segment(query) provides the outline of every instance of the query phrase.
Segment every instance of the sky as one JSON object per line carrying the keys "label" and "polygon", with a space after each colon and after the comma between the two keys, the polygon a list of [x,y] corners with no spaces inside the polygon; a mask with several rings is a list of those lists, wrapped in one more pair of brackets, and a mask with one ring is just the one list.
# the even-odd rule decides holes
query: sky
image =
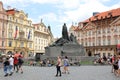
{"label": "sky", "polygon": [[102,12],[107,11],[113,9],[120,8],[120,1],[118,0],[1,0],[3,3],[5,9],[7,9],[7,6],[11,6],[11,8],[16,8],[18,10],[22,10],[26,13],[28,13],[28,18],[31,19],[33,24],[38,23],[42,20],[43,22],[46,26],[50,26],[54,37],[57,38],[62,36],[62,27],[65,22],[67,26],[68,31],[72,24],[75,25],[79,24],[78,23],[83,21],[87,19],[92,16],[93,12]]}

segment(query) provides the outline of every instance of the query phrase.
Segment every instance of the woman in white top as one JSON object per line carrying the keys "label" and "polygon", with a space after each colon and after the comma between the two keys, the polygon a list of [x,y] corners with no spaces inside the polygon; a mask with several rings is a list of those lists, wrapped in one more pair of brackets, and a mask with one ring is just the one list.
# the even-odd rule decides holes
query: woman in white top
{"label": "woman in white top", "polygon": [[60,77],[61,75],[61,69],[60,68],[62,63],[61,59],[62,58],[58,56],[57,61],[56,67],[57,71],[56,75],[54,76],[58,77],[58,73]]}

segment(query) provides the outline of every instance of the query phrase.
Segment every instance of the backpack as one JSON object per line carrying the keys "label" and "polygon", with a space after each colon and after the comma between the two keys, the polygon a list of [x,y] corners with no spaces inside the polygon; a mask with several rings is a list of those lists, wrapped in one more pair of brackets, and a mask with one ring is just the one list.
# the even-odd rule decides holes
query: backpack
{"label": "backpack", "polygon": [[67,66],[69,66],[69,63],[67,59],[64,60],[64,65]]}
{"label": "backpack", "polygon": [[24,63],[23,59],[20,58],[18,59],[19,63],[22,63],[20,64]]}

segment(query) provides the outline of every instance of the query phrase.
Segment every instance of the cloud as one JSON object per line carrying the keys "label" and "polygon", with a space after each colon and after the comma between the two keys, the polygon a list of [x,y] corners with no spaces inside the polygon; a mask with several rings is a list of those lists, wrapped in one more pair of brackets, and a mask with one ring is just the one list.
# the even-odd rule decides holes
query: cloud
{"label": "cloud", "polygon": [[79,7],[73,10],[65,10],[64,12],[64,16],[61,15],[61,19],[59,19],[67,22],[70,21],[75,21],[75,22],[79,20],[81,20],[81,21],[86,19],[90,17],[91,17],[93,12],[101,12],[106,11],[114,7],[115,8],[116,6],[116,9],[118,5],[117,4],[110,7],[108,7],[99,2],[99,0],[98,1],[96,0],[89,0],[89,2],[86,1],[88,0],[85,0],[85,3],[83,4],[81,4],[78,6]]}
{"label": "cloud", "polygon": [[77,8],[80,4],[80,0],[68,0],[70,1],[66,0],[61,0],[57,3],[57,7],[63,9],[71,9],[69,10]]}
{"label": "cloud", "polygon": [[[34,23],[39,21],[39,23],[42,18],[43,20],[46,24],[47,25],[49,24],[56,27],[61,31],[61,26],[62,28],[63,23],[66,23],[68,28],[70,27],[70,24],[75,23],[77,23],[85,20],[92,16],[92,13],[95,12],[101,12],[113,9],[120,7],[120,3],[119,0],[118,1],[118,3],[110,5],[110,6],[105,5],[105,3],[112,2],[112,0],[0,0],[3,1],[3,5],[5,3],[7,5],[16,6],[16,9],[19,5],[19,8],[21,9],[25,9],[25,7],[32,4],[32,5],[37,4],[35,3],[42,5],[40,4],[44,4],[46,6],[48,3],[51,6],[55,6],[51,8],[57,8],[53,11],[55,12],[50,12],[39,14],[39,11],[38,14],[40,15],[36,15],[37,17],[38,18],[31,17],[33,18],[31,18]],[[34,13],[33,15],[34,17],[36,13],[37,14],[37,11],[33,11],[33,10],[37,10],[35,9],[31,9],[31,11],[35,12]],[[59,34],[54,33],[58,36]],[[117,0],[113,0],[116,1],[117,3]],[[22,7],[24,8],[20,8],[20,7]],[[32,13],[27,13],[30,14]],[[43,11],[44,13],[44,10]],[[55,32],[55,29],[54,30]]]}
{"label": "cloud", "polygon": [[43,4],[47,3],[52,4],[58,3],[60,1],[58,0],[30,0],[31,2]]}
{"label": "cloud", "polygon": [[[31,3],[35,3],[46,4],[44,3],[54,4],[60,1],[58,0],[0,0],[3,2],[7,4],[11,4],[16,3],[22,4]],[[19,4],[17,4],[17,5],[18,5]]]}
{"label": "cloud", "polygon": [[53,22],[57,21],[57,15],[53,13],[46,13],[48,14],[41,15],[40,14],[39,19],[42,19],[48,22]]}

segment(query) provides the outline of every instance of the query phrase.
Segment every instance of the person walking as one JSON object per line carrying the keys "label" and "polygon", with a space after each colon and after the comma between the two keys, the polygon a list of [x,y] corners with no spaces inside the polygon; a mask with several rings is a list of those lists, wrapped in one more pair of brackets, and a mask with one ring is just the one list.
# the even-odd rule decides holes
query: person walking
{"label": "person walking", "polygon": [[120,76],[120,54],[118,57],[118,76]]}
{"label": "person walking", "polygon": [[56,66],[57,72],[55,76],[58,77],[58,73],[60,77],[62,76],[61,73],[61,63],[62,65],[61,57],[58,56],[57,59],[57,65]]}
{"label": "person walking", "polygon": [[22,75],[23,71],[22,66],[24,62],[21,55],[19,55],[18,61],[18,65],[19,69],[21,72]]}
{"label": "person walking", "polygon": [[69,70],[68,69],[69,65],[69,61],[67,56],[66,55],[64,60],[63,58],[63,64],[64,68],[63,66],[64,69],[63,74],[64,74],[68,73],[69,75]]}
{"label": "person walking", "polygon": [[10,66],[9,64],[9,69],[10,75],[9,73],[10,77],[13,73],[13,68],[14,60],[12,56],[12,54],[9,59]]}
{"label": "person walking", "polygon": [[16,57],[14,57],[14,72],[16,68],[16,74],[18,71],[18,58]]}
{"label": "person walking", "polygon": [[4,73],[5,73],[4,77],[8,76],[9,73],[8,72],[10,62],[9,64],[9,58],[7,57],[3,63],[4,69]]}

